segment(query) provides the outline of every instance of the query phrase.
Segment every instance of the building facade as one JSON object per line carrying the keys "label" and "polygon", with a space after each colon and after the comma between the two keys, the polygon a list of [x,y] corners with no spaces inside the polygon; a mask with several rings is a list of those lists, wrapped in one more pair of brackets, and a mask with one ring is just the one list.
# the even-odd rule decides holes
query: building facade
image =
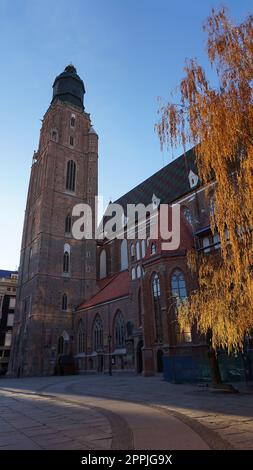
{"label": "building facade", "polygon": [[[205,339],[192,330],[181,332],[177,320],[177,309],[180,302],[186,299],[190,292],[197,288],[196,280],[187,266],[187,252],[191,249],[202,251],[211,255],[217,254],[220,246],[218,235],[213,237],[210,227],[212,184],[210,185],[208,198],[197,175],[194,153],[191,149],[116,201],[123,208],[126,220],[128,204],[142,204],[146,207],[152,202],[157,205],[158,211],[161,204],[180,204],[180,244],[176,250],[163,250],[160,237],[151,239],[147,230],[152,223],[147,216],[146,221],[146,238],[126,239],[126,231],[122,225],[125,239],[103,240],[97,247],[97,274],[99,291],[90,299],[82,303],[74,312],[75,359],[79,371],[90,371],[131,370],[147,376],[163,372],[165,357],[174,359],[205,356],[208,348]],[[99,327],[101,341],[97,344],[97,331]],[[136,222],[132,228],[132,232],[136,233],[138,227]],[[119,334],[120,328],[123,333]]]}
{"label": "building facade", "polygon": [[4,375],[7,373],[10,356],[14,319],[14,312],[16,301],[16,293],[18,273],[15,271],[0,270],[0,376]]}
{"label": "building facade", "polygon": [[[84,86],[74,67],[70,65],[54,80],[52,101],[43,119],[38,149],[33,156],[22,241],[14,330],[14,338],[9,369],[9,375],[40,375],[71,372],[105,372],[110,373],[114,370],[133,371],[147,376],[162,372],[166,358],[202,356],[207,350],[206,340],[190,329],[181,333],[177,320],[177,307],[198,286],[187,265],[187,253],[188,249],[203,250],[211,255],[217,253],[220,247],[218,234],[213,236],[210,229],[213,184],[210,185],[208,198],[198,178],[194,150],[190,150],[166,166],[116,201],[123,208],[122,231],[123,236],[119,239],[78,239],[73,236],[73,207],[81,203],[88,203],[92,210],[92,226],[95,226],[95,200],[98,184],[98,137],[83,106]],[[137,238],[135,219],[131,228],[134,237],[128,240],[126,226],[128,204],[154,205],[158,211],[161,204],[168,204],[171,208],[177,202],[180,206],[180,241],[178,249],[163,251],[160,236],[153,240],[150,235],[151,217],[145,218],[146,236]]]}

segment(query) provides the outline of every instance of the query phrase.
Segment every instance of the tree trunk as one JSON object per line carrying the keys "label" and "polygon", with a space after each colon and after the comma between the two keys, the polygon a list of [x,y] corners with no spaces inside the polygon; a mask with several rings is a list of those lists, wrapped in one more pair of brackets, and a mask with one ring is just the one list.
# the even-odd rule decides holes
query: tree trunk
{"label": "tree trunk", "polygon": [[212,379],[213,384],[217,385],[222,383],[220,370],[217,356],[215,351],[211,346],[209,353],[210,366]]}

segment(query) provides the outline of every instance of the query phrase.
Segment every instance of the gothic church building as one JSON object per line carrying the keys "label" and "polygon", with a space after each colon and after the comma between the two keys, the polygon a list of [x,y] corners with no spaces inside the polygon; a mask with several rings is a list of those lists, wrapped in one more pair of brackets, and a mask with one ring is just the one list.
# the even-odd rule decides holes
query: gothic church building
{"label": "gothic church building", "polygon": [[[146,239],[142,240],[97,240],[93,239],[79,240],[72,237],[72,209],[78,203],[88,203],[95,214],[95,198],[98,192],[98,136],[92,126],[90,116],[84,109],[83,101],[85,90],[84,84],[73,65],[69,65],[54,81],[52,101],[43,119],[38,149],[33,156],[23,231],[12,349],[8,375],[23,376],[94,372],[110,373],[114,370],[128,370],[148,376],[163,371],[165,357],[199,356],[207,350],[206,342],[193,331],[180,332],[176,318],[178,301],[185,299],[191,290],[196,288],[196,282],[187,268],[186,252],[190,248],[212,253],[219,249],[219,237],[211,234],[209,217],[210,211],[197,172],[193,149],[176,159],[116,201],[126,210],[127,203],[138,204],[181,203],[181,237],[179,249],[172,251],[163,251],[159,240]],[[95,228],[95,215],[92,223]]]}

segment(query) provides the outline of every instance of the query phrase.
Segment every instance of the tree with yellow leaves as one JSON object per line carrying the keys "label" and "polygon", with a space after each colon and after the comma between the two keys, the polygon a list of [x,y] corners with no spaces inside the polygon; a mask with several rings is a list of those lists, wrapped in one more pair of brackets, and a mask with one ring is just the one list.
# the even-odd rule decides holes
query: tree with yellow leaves
{"label": "tree with yellow leaves", "polygon": [[219,347],[226,348],[229,352],[242,349],[246,336],[253,330],[253,262],[252,247],[253,213],[253,69],[253,17],[249,16],[246,20],[238,25],[233,24],[228,17],[225,8],[217,12],[213,10],[204,27],[208,37],[207,46],[208,58],[217,76],[218,87],[211,86],[203,69],[194,59],[188,61],[184,69],[185,75],[180,84],[180,104],[168,103],[160,107],[160,119],[156,127],[162,145],[185,146],[194,145],[199,176],[206,187],[211,181],[215,181],[215,198],[213,215],[211,217],[211,230],[219,233],[221,241],[221,252],[219,256],[189,254],[189,264],[198,277],[199,289],[191,294],[186,305],[179,309],[179,322],[182,330],[186,324],[196,324],[199,331],[204,334],[211,332],[211,343],[214,351]]}

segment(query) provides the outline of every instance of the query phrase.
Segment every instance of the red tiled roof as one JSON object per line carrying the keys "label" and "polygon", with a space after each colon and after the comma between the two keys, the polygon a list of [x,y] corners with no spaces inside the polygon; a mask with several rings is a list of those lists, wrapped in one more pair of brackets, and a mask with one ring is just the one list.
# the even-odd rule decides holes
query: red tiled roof
{"label": "red tiled roof", "polygon": [[129,274],[128,270],[126,270],[107,278],[103,279],[98,282],[100,288],[99,292],[90,299],[82,303],[78,308],[78,310],[84,309],[122,297],[123,297],[129,294]]}

